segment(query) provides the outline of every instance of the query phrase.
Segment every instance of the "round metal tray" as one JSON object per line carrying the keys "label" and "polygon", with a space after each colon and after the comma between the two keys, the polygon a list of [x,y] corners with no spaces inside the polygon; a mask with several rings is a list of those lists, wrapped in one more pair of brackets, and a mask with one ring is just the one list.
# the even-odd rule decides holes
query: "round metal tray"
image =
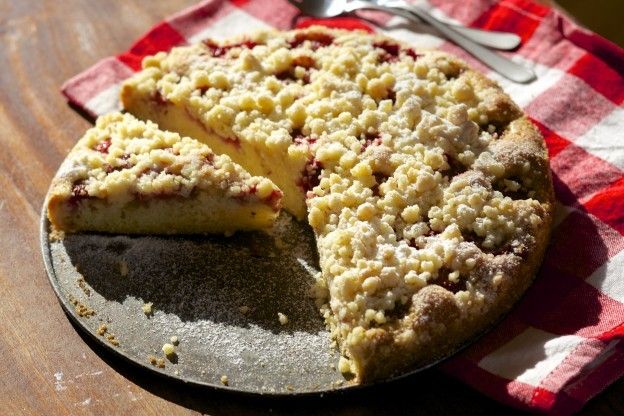
{"label": "round metal tray", "polygon": [[[309,227],[283,213],[271,233],[238,233],[230,237],[210,236],[128,236],[88,233],[67,235],[61,240],[51,239],[49,222],[43,210],[41,224],[41,243],[45,265],[51,284],[67,314],[76,321],[79,327],[107,348],[146,369],[193,384],[257,394],[282,395],[322,393],[359,387],[345,380],[337,369],[338,356],[310,291],[318,265],[314,237]],[[175,356],[166,358],[160,349],[173,335],[179,338]],[[398,377],[420,372],[442,360],[408,370]],[[147,303],[153,303],[153,313],[145,314],[142,308]],[[278,319],[278,313],[286,314],[288,322],[283,326]]]}

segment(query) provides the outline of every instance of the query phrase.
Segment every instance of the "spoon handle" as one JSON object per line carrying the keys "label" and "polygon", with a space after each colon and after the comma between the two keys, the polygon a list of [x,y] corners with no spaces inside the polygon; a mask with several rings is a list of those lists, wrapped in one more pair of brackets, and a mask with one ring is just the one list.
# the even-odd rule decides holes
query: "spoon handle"
{"label": "spoon handle", "polygon": [[475,42],[488,47],[501,50],[512,50],[519,46],[521,42],[521,38],[517,35],[513,33],[494,31],[489,31],[463,26],[442,22],[445,24]]}
{"label": "spoon handle", "polygon": [[515,82],[522,83],[527,83],[536,79],[535,73],[530,69],[523,66],[495,53],[465,37],[454,29],[453,27],[439,21],[423,9],[415,5],[410,8],[409,12],[401,8],[394,8],[395,4],[400,6],[402,2],[388,2],[383,5],[373,3],[366,1],[357,0],[347,3],[346,11],[353,11],[365,8],[380,10],[390,13],[400,15],[411,20],[416,20],[412,13],[436,29],[449,39],[461,47],[488,66],[507,78]]}

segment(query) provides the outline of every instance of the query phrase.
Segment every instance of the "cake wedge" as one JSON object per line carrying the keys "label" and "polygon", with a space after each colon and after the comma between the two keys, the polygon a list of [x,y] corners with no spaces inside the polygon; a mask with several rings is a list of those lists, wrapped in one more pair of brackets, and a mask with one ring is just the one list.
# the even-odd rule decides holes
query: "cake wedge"
{"label": "cake wedge", "polygon": [[270,227],[280,210],[282,193],[269,179],[253,176],[225,155],[217,155],[206,145],[176,133],[160,130],[154,122],[142,122],[129,114],[114,113],[100,117],[95,124],[77,143],[63,163],[52,184],[47,200],[48,217],[54,230],[69,232],[87,231],[130,234],[187,234],[210,233],[227,234],[239,230],[254,230]]}

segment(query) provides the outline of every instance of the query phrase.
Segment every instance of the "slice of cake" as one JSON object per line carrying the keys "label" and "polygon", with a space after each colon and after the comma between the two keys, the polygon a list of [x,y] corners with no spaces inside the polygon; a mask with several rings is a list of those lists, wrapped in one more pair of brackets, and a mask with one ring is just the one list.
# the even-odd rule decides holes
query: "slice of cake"
{"label": "slice of cake", "polygon": [[553,191],[543,138],[501,88],[454,57],[435,51],[418,51],[383,36],[315,27],[291,32],[264,32],[221,43],[210,41],[145,58],[144,69],[123,86],[121,98],[126,109],[141,118],[153,119],[168,129],[182,132],[210,145],[217,152],[226,153],[252,173],[271,178],[284,193],[284,208],[299,218],[307,218],[316,235],[322,274],[318,282],[323,314],[343,354],[340,370],[354,374],[356,383],[382,378],[437,359],[485,329],[513,305],[534,278],[547,244],[553,209]]}
{"label": "slice of cake", "polygon": [[115,113],[99,117],[94,128],[87,131],[66,158],[52,184],[47,200],[48,216],[54,229],[67,232],[86,231],[132,234],[154,233],[161,234],[194,233],[230,233],[237,230],[261,229],[271,226],[279,211],[282,193],[269,179],[252,176],[228,157],[216,155],[206,145],[175,133],[160,130],[155,123],[139,121],[130,114]]}

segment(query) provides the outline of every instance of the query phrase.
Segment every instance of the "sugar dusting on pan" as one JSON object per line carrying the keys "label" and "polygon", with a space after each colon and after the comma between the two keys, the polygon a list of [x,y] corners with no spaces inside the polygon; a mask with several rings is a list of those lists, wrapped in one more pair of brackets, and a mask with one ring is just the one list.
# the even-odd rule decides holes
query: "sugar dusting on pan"
{"label": "sugar dusting on pan", "polygon": [[[338,358],[310,292],[318,264],[313,236],[308,227],[283,214],[270,233],[238,233],[231,237],[137,237],[84,234],[67,235],[64,240],[50,243],[49,250],[53,272],[51,279],[65,306],[71,311],[70,296],[96,312],[89,318],[75,316],[86,329],[107,345],[146,367],[188,381],[245,391],[285,393],[328,390],[341,383],[343,378],[334,368]],[[150,364],[150,358],[165,358],[160,348],[173,336],[179,340],[174,353],[165,360],[165,366],[162,370]],[[119,342],[117,347],[107,343],[106,336],[97,336],[97,330],[103,323]],[[151,313],[144,313],[143,305],[153,303]],[[286,322],[278,320],[278,313],[287,316]]]}

